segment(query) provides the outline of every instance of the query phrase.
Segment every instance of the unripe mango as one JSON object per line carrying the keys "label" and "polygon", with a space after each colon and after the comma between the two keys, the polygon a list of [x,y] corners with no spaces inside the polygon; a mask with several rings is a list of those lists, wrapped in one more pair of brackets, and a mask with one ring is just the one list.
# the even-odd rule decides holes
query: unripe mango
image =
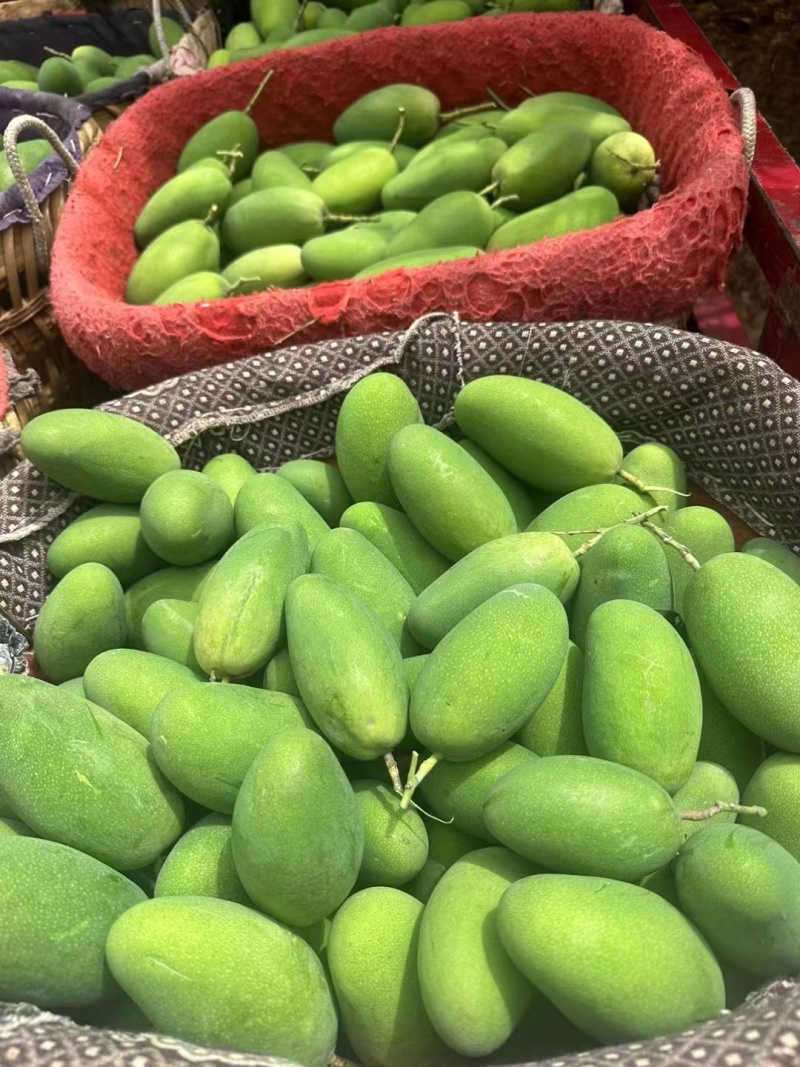
{"label": "unripe mango", "polygon": [[157,876],[154,892],[155,897],[172,896],[200,896],[233,901],[248,906],[253,906],[239,879],[233,860],[231,819],[219,815],[211,815],[204,818],[179,839],[165,858]]}
{"label": "unripe mango", "polygon": [[198,168],[194,167],[188,172],[178,175],[164,184],[151,196],[138,216],[134,225],[134,235],[138,245],[143,248],[161,233],[173,226],[188,219],[205,220],[215,205],[219,213],[224,213],[231,194],[231,181],[229,177],[215,168],[207,167]]}
{"label": "unripe mango", "polygon": [[605,483],[581,488],[559,498],[539,513],[528,528],[528,532],[550,532],[558,534],[572,552],[588,541],[586,533],[570,531],[600,530],[613,526],[647,510],[647,506],[639,494],[625,487]]}
{"label": "unripe mango", "polygon": [[284,525],[291,521],[299,524],[306,533],[309,547],[312,551],[317,541],[330,527],[316,510],[289,481],[275,473],[263,473],[247,480],[240,490],[234,510],[236,531],[238,537],[265,523]]}
{"label": "unripe mango", "polygon": [[392,886],[398,888],[405,885],[420,872],[428,857],[428,838],[424,822],[416,811],[400,809],[400,800],[385,784],[364,778],[353,782],[352,786],[364,828],[364,852],[357,883],[360,888],[371,886]]}
{"label": "unripe mango", "polygon": [[191,602],[171,599],[165,599],[151,604],[142,618],[142,636],[146,651],[173,661],[199,673],[200,669],[194,651],[193,641],[194,627],[197,615],[197,605]]}
{"label": "unripe mango", "polygon": [[100,504],[81,515],[57,536],[47,550],[47,566],[56,578],[62,578],[71,570],[83,563],[90,562],[103,564],[115,574],[124,588],[160,568],[163,562],[148,546],[142,535],[138,508],[132,505]]}
{"label": "unripe mango", "polygon": [[719,764],[732,774],[742,793],[765,757],[765,748],[763,740],[740,723],[723,705],[711,688],[701,669],[698,666],[698,675],[701,687],[703,715],[703,720],[698,759]]}
{"label": "unripe mango", "polygon": [[800,861],[800,756],[784,753],[774,753],[765,760],[755,772],[743,794],[742,803],[747,806],[760,806],[766,809],[766,816],[740,815],[739,822],[760,831],[776,841]]}
{"label": "unripe mango", "polygon": [[216,561],[209,562],[192,568],[175,567],[158,570],[135,583],[125,593],[125,614],[129,646],[144,649],[141,629],[144,614],[153,603],[165,599],[175,599],[196,602],[211,572],[216,565]]}
{"label": "unripe mango", "polygon": [[412,894],[425,904],[433,890],[447,869],[467,853],[483,847],[484,843],[456,829],[453,824],[433,821],[428,821],[427,826],[429,845],[428,857],[424,866],[417,876],[404,887],[405,891]]}
{"label": "unripe mango", "polygon": [[[698,761],[686,783],[675,793],[672,799],[675,807],[679,814],[695,811],[705,811],[720,802],[737,805],[740,799],[739,789],[733,776],[722,766],[713,763]],[[722,811],[707,820],[700,821],[684,820],[682,826],[684,839],[709,823],[719,823],[734,822],[737,817],[735,812]]]}
{"label": "unripe mango", "polygon": [[235,453],[225,453],[213,457],[203,468],[202,473],[211,478],[224,488],[233,506],[244,482],[255,475],[256,471],[245,458]]}
{"label": "unripe mango", "polygon": [[249,175],[257,154],[260,136],[254,120],[243,111],[227,111],[216,116],[203,125],[185,144],[177,165],[177,173],[185,171],[196,161],[210,157],[218,158],[231,165],[231,180],[235,182],[245,178]]}
{"label": "unripe mango", "polygon": [[347,509],[340,522],[343,527],[355,530],[368,539],[398,569],[417,595],[448,569],[449,562],[424,539],[404,513],[386,505],[368,502],[360,502]]}
{"label": "unripe mango", "polygon": [[405,118],[400,138],[401,143],[418,148],[431,140],[438,128],[440,106],[438,98],[431,92],[417,85],[394,84],[385,86],[363,95],[341,113],[333,128],[334,140],[338,143],[360,140],[378,140],[391,141],[398,127],[399,109],[404,108]]}
{"label": "unripe mango", "polygon": [[200,684],[198,676],[188,667],[161,656],[139,650],[118,648],[109,650],[95,657],[87,667],[84,677],[84,689],[86,698],[122,720],[144,737],[149,737],[152,717],[160,701],[171,692],[187,685]]}
{"label": "unripe mango", "polygon": [[583,653],[574,643],[570,642],[565,660],[557,680],[541,705],[516,735],[513,740],[540,756],[565,755],[587,755],[582,718],[582,699],[584,664]]}
{"label": "unripe mango", "polygon": [[173,565],[190,566],[198,565],[225,551],[234,536],[233,508],[225,491],[214,480],[199,472],[191,470],[179,470],[162,475],[147,490],[141,504],[140,515],[143,535],[150,548],[164,561]]}
{"label": "unripe mango", "polygon": [[[700,506],[688,506],[673,514],[665,525],[665,531],[677,541],[689,548],[698,563],[703,564],[722,553],[733,553],[735,548],[733,532],[724,517],[713,509]],[[672,576],[674,610],[683,618],[686,591],[694,576],[693,570],[676,550],[668,549],[667,558]]]}
{"label": "unripe mango", "polygon": [[[652,500],[653,504],[664,506],[669,510],[664,514],[668,516],[685,505],[688,485],[684,465],[679,456],[667,445],[656,442],[647,442],[634,448],[624,456],[625,471],[639,478],[645,485],[665,487],[661,489],[651,489],[647,494],[647,499]],[[662,523],[666,521],[663,515],[654,516],[655,523]],[[618,475],[615,480],[620,484],[624,484],[625,479]],[[675,492],[664,491],[671,489]]]}
{"label": "unripe mango", "polygon": [[742,551],[749,554],[754,555],[770,563],[781,570],[796,582],[800,584],[800,557],[789,548],[767,537],[758,537],[750,540],[742,546]]}
{"label": "unripe mango", "polygon": [[336,1015],[321,963],[306,942],[283,926],[238,903],[199,897],[162,897],[133,907],[112,927],[107,944],[108,963],[115,978],[161,1032],[201,1044],[281,1057],[308,1067],[326,1067],[336,1041]]}
{"label": "unripe mango", "polygon": [[281,649],[270,661],[264,671],[263,688],[267,690],[280,692],[299,697],[300,693],[291,665],[288,649]]}
{"label": "unripe mango", "polygon": [[142,305],[151,304],[169,288],[187,276],[203,271],[218,273],[220,265],[220,243],[216,232],[200,220],[191,219],[179,223],[162,232],[149,243],[132,268],[126,286],[124,298],[127,304]]}
{"label": "unripe mango", "polygon": [[339,471],[330,464],[315,460],[298,459],[282,464],[275,472],[291,483],[332,528],[337,526],[344,512],[353,502]]}
{"label": "unripe mango", "polygon": [[530,489],[503,467],[478,445],[466,437],[458,442],[483,468],[496,483],[507,498],[515,516],[518,532],[525,531],[538,512]]}

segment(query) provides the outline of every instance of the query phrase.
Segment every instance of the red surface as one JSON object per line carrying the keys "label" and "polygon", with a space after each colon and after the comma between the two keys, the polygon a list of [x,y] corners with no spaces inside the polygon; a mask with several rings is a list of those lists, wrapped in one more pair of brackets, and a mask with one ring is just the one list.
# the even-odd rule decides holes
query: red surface
{"label": "red surface", "polygon": [[[306,341],[405,326],[429,311],[450,310],[476,320],[570,320],[596,317],[658,322],[680,314],[698,294],[722,285],[729,255],[740,242],[747,187],[741,140],[728,99],[704,64],[679,43],[630,17],[587,14],[521,15],[420,28],[388,29],[303,50],[279,51],[261,59],[183,79],[155,89],[115,122],[81,169],[57,232],[52,271],[52,299],[67,342],[87,364],[113,385],[127,390],[196,368],[275,348],[289,336]],[[253,111],[265,147],[308,138],[328,138],[339,111],[366,91],[398,80],[428,85],[449,109],[486,99],[489,87],[510,103],[522,101],[525,87],[534,92],[569,88],[602,96],[625,112],[633,126],[654,142],[662,162],[666,194],[654,208],[598,229],[472,260],[354,282],[336,283],[202,304],[139,308],[121,302],[126,279],[135,257],[132,224],[150,194],[171,175],[183,144],[198,127],[223,108],[243,107],[269,67],[276,73]]]}

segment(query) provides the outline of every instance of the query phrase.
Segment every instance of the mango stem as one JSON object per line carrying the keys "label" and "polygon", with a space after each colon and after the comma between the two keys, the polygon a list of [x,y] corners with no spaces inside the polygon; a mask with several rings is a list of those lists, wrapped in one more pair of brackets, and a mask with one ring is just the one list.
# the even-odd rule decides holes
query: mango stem
{"label": "mango stem", "polygon": [[519,202],[519,196],[516,194],[510,194],[505,196],[501,196],[492,203],[492,208],[496,208],[501,206],[506,203],[513,201]]}
{"label": "mango stem", "polygon": [[403,786],[400,774],[396,760],[391,752],[386,752],[383,757],[393,786],[394,792],[402,797],[403,795]]}
{"label": "mango stem", "polygon": [[652,523],[645,521],[642,525],[653,533],[664,544],[675,549],[692,568],[696,571],[701,568],[701,564],[692,553],[690,549],[685,545],[679,542],[659,527]]}
{"label": "mango stem", "polygon": [[243,154],[240,145],[236,144],[232,150],[218,150],[215,154],[222,158],[222,162],[224,162],[228,168],[230,175],[234,175],[233,174],[237,160],[243,158]]}
{"label": "mango stem", "polygon": [[308,2],[308,0],[301,0],[296,17],[293,24],[293,29],[296,34],[299,31],[304,13]]}
{"label": "mango stem", "polygon": [[668,510],[666,505],[661,505],[640,514],[635,514],[631,518],[604,528],[589,530],[557,531],[557,534],[561,537],[591,535],[589,539],[578,547],[572,554],[576,559],[585,554],[601,540],[603,536],[612,530],[625,525],[646,525],[650,516]]}
{"label": "mango stem", "polygon": [[704,821],[726,812],[763,817],[767,815],[767,810],[760,806],[745,806],[725,801],[718,801],[708,809],[680,812],[680,819],[687,821]]}
{"label": "mango stem", "polygon": [[615,152],[610,151],[609,155],[626,165],[632,172],[636,173],[646,171],[655,174],[661,166],[660,160],[656,161],[653,165],[635,163],[631,160]]}
{"label": "mango stem", "polygon": [[487,87],[487,92],[492,101],[501,109],[505,111],[510,111],[511,107],[503,101],[495,91],[489,87]]}
{"label": "mango stem", "polygon": [[491,102],[486,102],[469,106],[440,113],[440,124],[444,125],[454,120],[464,116],[478,113],[491,108]]}
{"label": "mango stem", "polygon": [[336,223],[371,223],[379,221],[375,216],[351,216],[325,213],[324,220],[327,224],[329,222]]}
{"label": "mango stem", "polygon": [[643,493],[662,492],[670,493],[677,496],[688,498],[691,493],[679,491],[671,487],[649,486],[644,483],[638,477],[622,469],[618,469],[617,474]]}
{"label": "mango stem", "polygon": [[211,224],[216,218],[219,212],[219,208],[217,204],[212,204],[208,213],[203,221],[203,225],[207,226]]}
{"label": "mango stem", "polygon": [[48,46],[44,46],[43,50],[51,55],[61,58],[63,58],[71,61],[71,56],[67,54],[52,48]]}
{"label": "mango stem", "polygon": [[354,1061],[350,1060],[333,1053],[328,1061],[328,1067],[358,1067],[358,1064]]}
{"label": "mango stem", "polygon": [[244,110],[245,114],[249,115],[264,89],[274,73],[274,69],[270,68],[267,72]]}
{"label": "mango stem", "polygon": [[406,113],[405,107],[398,107],[398,124],[392,140],[389,147],[389,152],[394,153],[399,143],[403,133],[405,125]]}
{"label": "mango stem", "polygon": [[423,779],[432,771],[439,761],[439,757],[435,755],[429,757],[420,764],[418,752],[413,752],[408,778],[404,788],[400,806],[402,810],[406,810],[410,805],[414,792]]}

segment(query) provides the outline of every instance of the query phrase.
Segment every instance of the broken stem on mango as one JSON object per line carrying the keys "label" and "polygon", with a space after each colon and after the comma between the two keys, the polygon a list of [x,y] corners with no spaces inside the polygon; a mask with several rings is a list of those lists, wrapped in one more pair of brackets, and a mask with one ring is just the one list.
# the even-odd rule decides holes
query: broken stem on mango
{"label": "broken stem on mango", "polygon": [[654,534],[664,545],[675,549],[692,568],[697,571],[701,568],[701,564],[692,553],[690,549],[685,545],[679,542],[665,531],[649,521],[646,521],[641,524]]}
{"label": "broken stem on mango", "polygon": [[725,801],[718,801],[708,809],[680,812],[680,819],[686,821],[704,821],[723,813],[732,813],[763,817],[767,815],[767,810],[760,806],[745,806]]}
{"label": "broken stem on mango", "polygon": [[608,532],[619,527],[627,525],[646,525],[650,517],[667,510],[666,505],[659,505],[643,513],[634,515],[628,519],[604,528],[595,529],[564,531],[554,531],[555,535],[564,537],[590,535],[588,540],[575,549],[572,554],[576,559],[583,555],[598,543]]}

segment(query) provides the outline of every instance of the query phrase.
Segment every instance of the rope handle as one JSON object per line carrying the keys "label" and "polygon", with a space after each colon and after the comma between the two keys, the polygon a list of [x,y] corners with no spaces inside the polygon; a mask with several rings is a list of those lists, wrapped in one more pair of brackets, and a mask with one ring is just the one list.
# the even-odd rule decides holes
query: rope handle
{"label": "rope handle", "polygon": [[745,144],[744,156],[749,171],[752,167],[756,146],[757,132],[757,112],[755,94],[751,89],[742,87],[732,93],[730,100],[739,107],[740,128]]}
{"label": "rope handle", "polygon": [[33,192],[29,177],[19,158],[18,139],[23,130],[33,129],[43,135],[63,161],[71,179],[77,175],[78,163],[52,128],[40,118],[30,115],[20,115],[11,120],[4,133],[4,146],[8,160],[28,212],[33,229],[37,264],[44,275],[47,271],[49,251],[52,235]]}
{"label": "rope handle", "polygon": [[[171,50],[166,38],[163,23],[163,16],[161,0],[152,0],[152,8],[153,22],[158,45],[162,58],[168,60]],[[188,34],[193,32],[192,20],[182,0],[171,0],[177,11],[184,29]]]}

